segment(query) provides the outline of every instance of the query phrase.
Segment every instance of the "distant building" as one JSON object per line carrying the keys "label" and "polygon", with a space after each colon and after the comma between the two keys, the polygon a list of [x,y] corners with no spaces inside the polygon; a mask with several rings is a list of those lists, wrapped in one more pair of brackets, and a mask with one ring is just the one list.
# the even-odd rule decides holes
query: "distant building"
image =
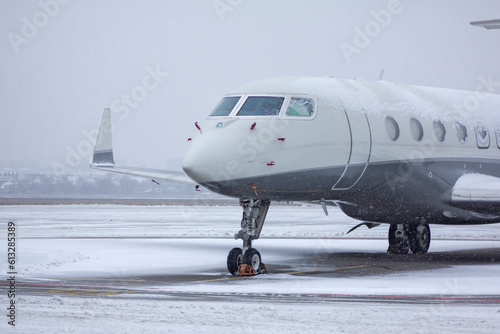
{"label": "distant building", "polygon": [[0,172],[0,189],[5,189],[17,183],[19,176],[17,172],[7,171],[2,171],[4,172]]}

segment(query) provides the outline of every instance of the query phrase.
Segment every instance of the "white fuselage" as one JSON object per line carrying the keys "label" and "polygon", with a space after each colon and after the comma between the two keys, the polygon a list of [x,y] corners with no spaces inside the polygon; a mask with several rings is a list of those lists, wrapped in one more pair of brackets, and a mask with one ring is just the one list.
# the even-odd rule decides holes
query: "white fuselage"
{"label": "white fuselage", "polygon": [[[275,200],[319,200],[324,199],[350,203],[348,208],[341,207],[349,215],[362,219],[381,220],[378,212],[386,208],[380,205],[380,210],[370,208],[371,204],[390,202],[401,208],[419,202],[409,213],[413,215],[424,200],[419,197],[433,195],[432,200],[438,200],[463,174],[479,172],[498,177],[500,173],[500,117],[495,118],[495,112],[500,106],[500,99],[498,95],[443,89],[401,85],[380,81],[346,80],[330,78],[287,77],[267,79],[248,84],[230,93],[228,97],[239,97],[238,103],[224,116],[210,116],[201,126],[200,132],[194,139],[184,161],[183,169],[193,180],[212,190],[225,195],[243,198],[265,198]],[[237,115],[248,97],[283,97],[283,103],[277,115]],[[291,105],[300,99],[314,102],[314,111],[309,115],[293,115]],[[429,189],[429,193],[419,188],[422,184]],[[428,212],[433,212],[431,204]],[[441,207],[434,210],[441,212]]]}

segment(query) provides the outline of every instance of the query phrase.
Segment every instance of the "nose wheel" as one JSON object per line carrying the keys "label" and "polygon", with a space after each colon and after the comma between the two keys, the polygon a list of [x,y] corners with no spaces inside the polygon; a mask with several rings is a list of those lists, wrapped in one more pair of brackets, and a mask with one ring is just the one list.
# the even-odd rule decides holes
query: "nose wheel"
{"label": "nose wheel", "polygon": [[252,241],[259,238],[270,204],[269,200],[240,199],[240,204],[243,209],[243,217],[241,223],[241,230],[235,235],[235,239],[243,239],[243,248],[233,248],[229,253],[227,259],[227,269],[232,275],[236,275],[246,273],[258,274],[264,272],[261,256],[258,250],[252,247]]}

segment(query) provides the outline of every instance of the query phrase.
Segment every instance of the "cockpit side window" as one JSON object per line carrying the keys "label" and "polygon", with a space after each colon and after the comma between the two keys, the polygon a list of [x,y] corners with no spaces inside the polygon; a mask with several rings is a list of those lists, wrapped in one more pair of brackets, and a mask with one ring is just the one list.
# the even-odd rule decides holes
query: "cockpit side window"
{"label": "cockpit side window", "polygon": [[271,116],[278,115],[284,101],[284,97],[257,96],[249,96],[237,114],[237,116]]}
{"label": "cockpit side window", "polygon": [[296,97],[292,97],[290,100],[286,113],[286,115],[291,116],[312,116],[314,113],[314,100],[310,98]]}
{"label": "cockpit side window", "polygon": [[215,108],[210,115],[211,116],[228,116],[234,108],[240,99],[242,97],[238,96],[234,96],[230,97],[224,97]]}

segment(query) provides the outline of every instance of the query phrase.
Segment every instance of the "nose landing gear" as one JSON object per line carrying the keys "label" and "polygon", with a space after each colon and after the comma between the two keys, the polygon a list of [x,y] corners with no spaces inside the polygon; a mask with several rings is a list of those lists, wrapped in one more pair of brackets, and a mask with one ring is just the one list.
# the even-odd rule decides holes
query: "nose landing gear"
{"label": "nose landing gear", "polygon": [[229,272],[233,275],[238,275],[239,268],[241,272],[248,272],[248,270],[242,267],[244,265],[249,266],[253,271],[256,274],[262,273],[264,266],[261,261],[261,254],[254,248],[252,248],[252,241],[259,238],[270,204],[270,200],[239,199],[243,210],[243,217],[241,223],[241,230],[235,235],[235,239],[243,239],[243,248],[234,248],[229,252],[227,260],[227,267]]}

